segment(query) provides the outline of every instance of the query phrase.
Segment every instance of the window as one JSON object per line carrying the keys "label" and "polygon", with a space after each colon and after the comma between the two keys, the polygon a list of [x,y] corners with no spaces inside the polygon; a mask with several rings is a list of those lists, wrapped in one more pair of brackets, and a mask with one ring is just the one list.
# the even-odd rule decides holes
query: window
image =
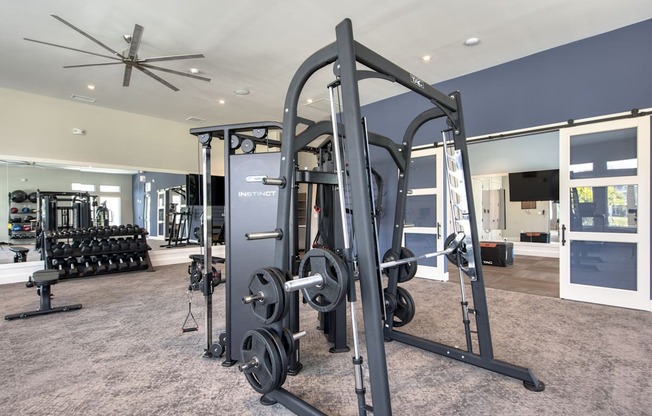
{"label": "window", "polygon": [[120,191],[120,186],[112,185],[100,185],[99,188],[101,193],[119,193]]}
{"label": "window", "polygon": [[89,192],[95,192],[95,185],[90,184],[72,183],[70,188],[74,191]]}

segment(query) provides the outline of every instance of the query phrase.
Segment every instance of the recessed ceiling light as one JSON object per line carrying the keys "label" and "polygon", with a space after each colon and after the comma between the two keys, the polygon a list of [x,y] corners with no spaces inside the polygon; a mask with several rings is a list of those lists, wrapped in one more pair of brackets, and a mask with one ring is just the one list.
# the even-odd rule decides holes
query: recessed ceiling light
{"label": "recessed ceiling light", "polygon": [[310,98],[306,100],[307,104],[309,104],[313,103],[313,99]]}
{"label": "recessed ceiling light", "polygon": [[225,104],[225,100],[223,99],[221,99],[217,102],[219,102],[219,104]]}
{"label": "recessed ceiling light", "polygon": [[464,43],[464,45],[468,46],[472,46],[477,45],[480,41],[480,39],[476,37],[470,37],[472,38],[468,38]]}
{"label": "recessed ceiling light", "polygon": [[95,86],[91,84],[87,85],[87,88],[90,90],[94,90],[95,88]]}
{"label": "recessed ceiling light", "polygon": [[243,88],[239,89],[236,89],[234,92],[234,94],[244,96],[244,95],[248,95],[250,94],[250,90]]}
{"label": "recessed ceiling light", "polygon": [[422,55],[422,59],[425,63],[426,62],[430,61],[432,57],[429,55],[424,55],[423,57]]}
{"label": "recessed ceiling light", "polygon": [[193,74],[198,74],[200,72],[199,69],[195,68],[190,68],[190,72]]}

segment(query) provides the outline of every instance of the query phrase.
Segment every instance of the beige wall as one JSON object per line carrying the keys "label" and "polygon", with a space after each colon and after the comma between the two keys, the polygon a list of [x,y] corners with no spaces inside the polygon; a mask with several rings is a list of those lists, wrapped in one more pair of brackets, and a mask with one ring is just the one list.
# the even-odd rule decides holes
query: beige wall
{"label": "beige wall", "polygon": [[[58,161],[100,166],[127,167],[132,169],[186,173],[197,172],[199,146],[196,139],[188,132],[193,125],[102,108],[95,104],[89,104],[57,99],[0,88],[0,158],[13,158],[40,161]],[[221,143],[213,145],[213,170],[217,175],[223,172],[223,155]],[[87,133],[82,136],[72,134],[72,128],[83,128]]]}

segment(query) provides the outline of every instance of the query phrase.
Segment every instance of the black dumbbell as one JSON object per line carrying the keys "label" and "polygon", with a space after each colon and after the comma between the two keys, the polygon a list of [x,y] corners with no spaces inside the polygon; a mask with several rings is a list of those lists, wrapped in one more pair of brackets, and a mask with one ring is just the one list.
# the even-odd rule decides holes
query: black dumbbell
{"label": "black dumbbell", "polygon": [[125,257],[120,255],[115,257],[115,260],[117,264],[119,273],[120,272],[125,272],[129,270],[129,268],[127,262],[125,261]]}
{"label": "black dumbbell", "polygon": [[73,249],[71,244],[65,243],[62,248],[63,250],[63,255],[66,256],[71,256],[73,253]]}
{"label": "black dumbbell", "polygon": [[73,277],[77,277],[79,276],[79,272],[76,258],[71,258],[66,261],[66,268],[68,269],[67,276],[72,278]]}
{"label": "black dumbbell", "polygon": [[95,270],[92,264],[90,257],[89,257],[83,256],[85,257],[82,257],[78,267],[80,274],[80,276],[86,276],[93,275],[95,274]]}
{"label": "black dumbbell", "polygon": [[107,263],[103,262],[101,257],[96,256],[92,256],[91,259],[91,266],[93,267],[95,274],[99,275],[100,274],[106,273],[108,270]]}
{"label": "black dumbbell", "polygon": [[120,248],[121,252],[127,252],[129,249],[130,248],[129,243],[128,241],[122,238],[119,238],[118,241],[120,245]]}
{"label": "black dumbbell", "polygon": [[67,269],[63,266],[65,266],[65,262],[59,259],[52,259],[52,264],[55,270],[57,270],[59,274],[59,278],[65,278],[67,274]]}
{"label": "black dumbbell", "polygon": [[58,242],[52,249],[52,255],[55,257],[62,257],[64,254],[64,247],[63,249],[64,243],[62,242]]}
{"label": "black dumbbell", "polygon": [[104,256],[104,261],[106,264],[107,268],[107,272],[110,273],[117,272],[118,270],[118,266],[114,259],[114,256]]}

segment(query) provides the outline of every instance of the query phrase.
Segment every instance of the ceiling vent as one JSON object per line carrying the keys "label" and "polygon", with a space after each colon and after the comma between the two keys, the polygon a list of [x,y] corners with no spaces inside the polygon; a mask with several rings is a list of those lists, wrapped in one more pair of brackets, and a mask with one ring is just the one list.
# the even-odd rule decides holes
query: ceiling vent
{"label": "ceiling vent", "polygon": [[206,120],[198,117],[190,116],[192,117],[189,117],[185,120],[194,123],[201,123],[205,121]]}
{"label": "ceiling vent", "polygon": [[71,97],[72,99],[89,103],[93,103],[96,102],[96,98],[90,97],[74,94],[72,94]]}

